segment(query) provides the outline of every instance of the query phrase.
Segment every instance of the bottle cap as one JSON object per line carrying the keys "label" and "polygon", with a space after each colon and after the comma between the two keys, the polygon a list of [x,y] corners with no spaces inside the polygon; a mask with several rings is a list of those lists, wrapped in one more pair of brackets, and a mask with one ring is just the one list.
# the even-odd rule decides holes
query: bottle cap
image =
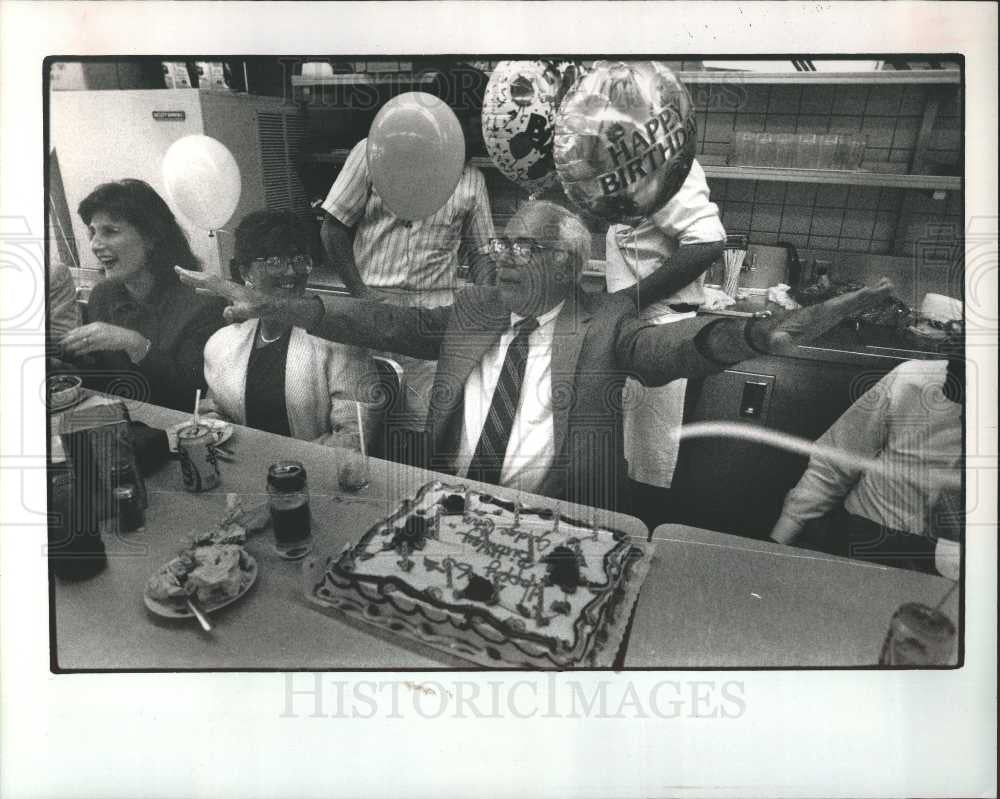
{"label": "bottle cap", "polygon": [[297,491],[305,488],[307,479],[306,471],[301,463],[294,461],[281,461],[273,464],[269,467],[267,479],[268,486],[278,491]]}

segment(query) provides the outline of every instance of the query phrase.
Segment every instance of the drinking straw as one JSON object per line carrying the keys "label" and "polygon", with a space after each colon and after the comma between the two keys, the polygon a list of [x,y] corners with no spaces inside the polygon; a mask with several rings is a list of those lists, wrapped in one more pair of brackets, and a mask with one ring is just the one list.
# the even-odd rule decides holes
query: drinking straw
{"label": "drinking straw", "polygon": [[199,413],[199,409],[201,393],[200,387],[196,392],[196,394],[193,415],[193,422],[196,428],[199,424],[200,420]]}
{"label": "drinking straw", "polygon": [[360,449],[361,454],[363,458],[367,458],[364,427],[360,403],[355,403],[358,426]]}

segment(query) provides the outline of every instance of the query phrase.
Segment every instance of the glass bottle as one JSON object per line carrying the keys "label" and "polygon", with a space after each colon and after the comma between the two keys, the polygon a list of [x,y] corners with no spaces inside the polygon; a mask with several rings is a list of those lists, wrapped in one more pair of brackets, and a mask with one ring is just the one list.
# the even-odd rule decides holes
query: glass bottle
{"label": "glass bottle", "polygon": [[312,549],[311,516],[306,471],[301,463],[294,461],[279,461],[268,467],[267,486],[274,539],[275,551],[283,558],[292,560],[302,558]]}

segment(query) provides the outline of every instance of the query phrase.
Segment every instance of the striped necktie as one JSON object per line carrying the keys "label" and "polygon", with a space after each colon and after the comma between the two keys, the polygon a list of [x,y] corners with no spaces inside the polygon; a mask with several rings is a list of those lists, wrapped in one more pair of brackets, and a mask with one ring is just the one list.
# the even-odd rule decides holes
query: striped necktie
{"label": "striped necktie", "polygon": [[514,326],[515,337],[508,348],[493,395],[489,411],[468,471],[469,478],[499,485],[506,451],[518,406],[528,352],[530,334],[539,327],[537,320],[530,317],[522,320]]}

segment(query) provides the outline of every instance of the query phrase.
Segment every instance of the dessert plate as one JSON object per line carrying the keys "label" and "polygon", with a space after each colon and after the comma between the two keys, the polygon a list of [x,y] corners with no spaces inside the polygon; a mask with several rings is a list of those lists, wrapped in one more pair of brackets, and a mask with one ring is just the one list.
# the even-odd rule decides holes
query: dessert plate
{"label": "dessert plate", "polygon": [[[201,417],[200,424],[211,429],[215,437],[214,445],[220,445],[229,440],[233,433],[233,425],[225,420]],[[189,419],[174,425],[166,429],[170,452],[177,452],[177,438],[179,431],[187,427],[193,426],[194,422]]]}
{"label": "dessert plate", "polygon": [[[233,596],[217,601],[209,603],[201,603],[200,608],[205,613],[211,613],[233,603],[247,593],[257,579],[258,567],[256,560],[247,552],[249,567],[241,572],[240,588]],[[146,606],[153,613],[165,618],[193,618],[194,614],[186,606],[179,607],[160,601],[149,596],[148,592],[144,590],[143,598]]]}

